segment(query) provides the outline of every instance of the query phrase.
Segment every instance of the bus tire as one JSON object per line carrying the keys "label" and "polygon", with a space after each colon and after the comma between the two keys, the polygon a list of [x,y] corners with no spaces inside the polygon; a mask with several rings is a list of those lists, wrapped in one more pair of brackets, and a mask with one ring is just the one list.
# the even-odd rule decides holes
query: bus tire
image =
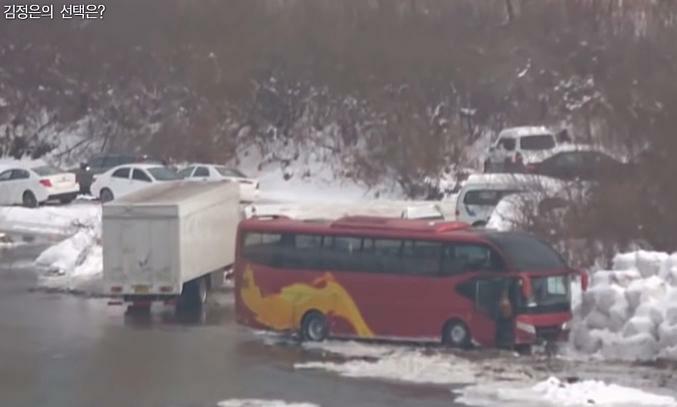
{"label": "bus tire", "polygon": [[329,328],[327,319],[320,311],[311,311],[306,313],[302,320],[301,325],[300,336],[302,341],[317,342],[322,342],[329,336]]}
{"label": "bus tire", "polygon": [[470,347],[471,339],[470,331],[465,323],[459,320],[451,320],[445,324],[442,334],[442,344],[450,347],[466,349]]}

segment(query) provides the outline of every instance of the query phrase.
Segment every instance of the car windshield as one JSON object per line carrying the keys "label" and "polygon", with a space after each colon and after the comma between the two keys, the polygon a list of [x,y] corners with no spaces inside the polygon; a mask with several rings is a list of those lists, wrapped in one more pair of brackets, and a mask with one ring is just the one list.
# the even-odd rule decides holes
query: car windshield
{"label": "car windshield", "polygon": [[152,176],[155,180],[160,181],[165,181],[178,180],[182,178],[174,171],[166,167],[154,167],[147,170]]}
{"label": "car windshield", "polygon": [[501,199],[506,196],[518,192],[514,190],[472,190],[467,192],[464,198],[463,203],[467,205],[495,206],[496,206]]}
{"label": "car windshield", "polygon": [[231,169],[224,167],[215,167],[216,169],[222,176],[229,177],[247,178],[247,176],[238,170],[236,169]]}
{"label": "car windshield", "polygon": [[520,142],[520,146],[522,150],[546,150],[554,148],[556,143],[554,137],[551,135],[533,135],[531,136],[527,136],[521,137]]}
{"label": "car windshield", "polygon": [[508,233],[494,233],[488,234],[488,238],[494,242],[510,259],[514,267],[518,269],[531,271],[540,270],[566,269],[567,267],[565,263],[559,254],[547,244],[538,239],[522,233],[506,232]]}
{"label": "car windshield", "polygon": [[47,165],[45,166],[41,166],[33,168],[32,169],[35,173],[41,176],[48,176],[63,173],[64,171],[52,166]]}

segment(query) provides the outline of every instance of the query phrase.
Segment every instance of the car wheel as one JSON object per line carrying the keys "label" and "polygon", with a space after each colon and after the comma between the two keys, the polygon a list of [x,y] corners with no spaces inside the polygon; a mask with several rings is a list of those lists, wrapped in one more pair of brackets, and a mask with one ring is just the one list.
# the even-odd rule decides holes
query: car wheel
{"label": "car wheel", "polygon": [[25,207],[30,208],[34,208],[38,206],[38,203],[36,198],[33,192],[31,191],[26,191],[23,193],[22,200],[22,205]]}
{"label": "car wheel", "polygon": [[100,195],[100,201],[103,203],[109,202],[113,200],[114,200],[114,196],[112,192],[112,191],[107,188],[105,188],[101,190]]}
{"label": "car wheel", "polygon": [[442,334],[442,343],[444,345],[456,348],[469,348],[471,343],[471,338],[469,330],[466,324],[458,320],[449,321],[444,327]]}
{"label": "car wheel", "polygon": [[481,228],[486,227],[486,222],[484,221],[477,221],[473,223],[472,226],[476,228]]}
{"label": "car wheel", "polygon": [[311,311],[305,315],[302,321],[300,336],[303,341],[319,342],[323,341],[328,337],[329,331],[328,323],[326,317],[321,312],[315,311]]}

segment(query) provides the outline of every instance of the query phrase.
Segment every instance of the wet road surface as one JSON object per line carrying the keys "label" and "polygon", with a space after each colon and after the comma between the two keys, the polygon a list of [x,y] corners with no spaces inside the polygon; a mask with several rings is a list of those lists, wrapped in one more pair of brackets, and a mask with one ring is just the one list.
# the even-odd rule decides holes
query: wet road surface
{"label": "wet road surface", "polygon": [[0,249],[0,407],[152,406],[163,407],[215,406],[218,401],[235,398],[254,398],[316,403],[323,406],[453,406],[448,386],[403,385],[367,379],[348,379],[320,371],[294,369],[294,363],[311,360],[315,356],[298,346],[270,346],[248,330],[236,325],[228,292],[216,295],[206,314],[178,317],[169,309],[154,310],[151,316],[126,316],[124,308],[109,306],[107,300],[33,290],[36,278],[30,263],[48,243],[41,238],[10,249]]}
{"label": "wet road surface", "polygon": [[[327,360],[326,355],[308,350],[290,341],[272,341],[235,324],[231,293],[224,292],[214,295],[206,312],[198,315],[177,315],[169,308],[154,309],[151,315],[126,315],[124,307],[108,306],[108,300],[34,290],[37,276],[31,267],[32,261],[50,242],[47,238],[32,237],[30,241],[9,249],[0,247],[0,407],[87,407],[92,406],[213,407],[221,400],[251,398],[284,400],[290,402],[309,402],[324,406],[454,406],[450,385],[417,385],[373,379],[344,378],[334,373],[318,370],[294,369],[294,363]],[[609,382],[674,394],[677,384],[673,366],[635,365],[520,357],[484,350],[463,354],[465,358],[485,372],[487,380],[509,374],[541,380],[551,375],[563,378],[600,379]]]}

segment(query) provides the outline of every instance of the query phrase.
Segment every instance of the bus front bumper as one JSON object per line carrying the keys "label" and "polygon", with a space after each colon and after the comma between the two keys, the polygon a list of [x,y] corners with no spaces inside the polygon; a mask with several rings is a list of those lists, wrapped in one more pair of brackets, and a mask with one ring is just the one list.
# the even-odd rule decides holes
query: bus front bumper
{"label": "bus front bumper", "polygon": [[569,328],[571,317],[571,313],[559,313],[555,314],[531,315],[518,315],[515,321],[514,332],[515,332],[514,339],[516,345],[528,345],[540,343],[546,341],[564,341],[568,340]]}

